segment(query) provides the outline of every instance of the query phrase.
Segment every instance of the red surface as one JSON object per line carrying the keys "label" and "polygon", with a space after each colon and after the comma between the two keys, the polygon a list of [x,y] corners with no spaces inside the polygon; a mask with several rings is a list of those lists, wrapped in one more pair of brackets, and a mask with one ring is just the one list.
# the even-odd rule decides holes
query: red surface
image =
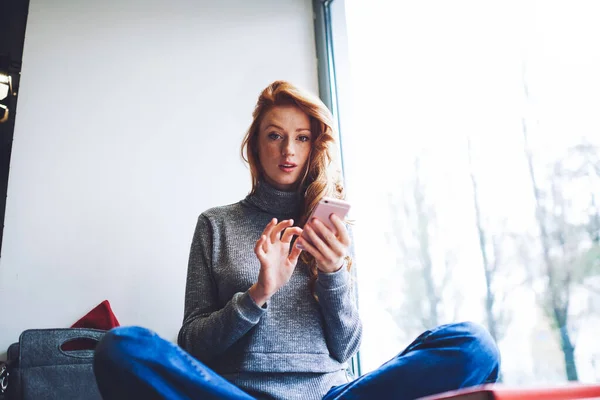
{"label": "red surface", "polygon": [[120,325],[112,310],[108,300],[105,300],[98,305],[84,316],[72,325],[71,328],[88,328],[105,330],[109,330]]}
{"label": "red surface", "polygon": [[461,399],[464,395],[476,393],[482,393],[481,398],[500,400],[532,400],[536,399],[545,400],[561,400],[584,399],[600,399],[600,385],[572,384],[558,387],[520,388],[508,387],[500,385],[485,385],[477,387],[444,393],[420,399],[422,400]]}
{"label": "red surface", "polygon": [[[105,300],[98,305],[71,326],[71,328],[87,328],[105,330],[109,330],[120,325],[112,310],[108,300]],[[98,341],[84,338],[68,341],[61,346],[61,349],[65,351],[88,350],[94,349]]]}

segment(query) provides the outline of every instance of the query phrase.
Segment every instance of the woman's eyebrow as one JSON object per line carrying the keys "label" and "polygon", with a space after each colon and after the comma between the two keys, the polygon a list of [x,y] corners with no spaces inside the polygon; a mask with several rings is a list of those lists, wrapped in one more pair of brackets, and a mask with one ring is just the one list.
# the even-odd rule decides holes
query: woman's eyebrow
{"label": "woman's eyebrow", "polygon": [[273,127],[282,131],[286,131],[280,126],[272,123],[268,125],[264,128],[265,130],[271,127]]}
{"label": "woman's eyebrow", "polygon": [[[280,126],[273,123],[271,123],[264,128],[264,129],[268,129],[269,127],[273,127],[282,131],[286,132],[286,130]],[[296,129],[296,132],[305,131],[309,131],[310,133],[310,129],[308,128],[300,128]]]}

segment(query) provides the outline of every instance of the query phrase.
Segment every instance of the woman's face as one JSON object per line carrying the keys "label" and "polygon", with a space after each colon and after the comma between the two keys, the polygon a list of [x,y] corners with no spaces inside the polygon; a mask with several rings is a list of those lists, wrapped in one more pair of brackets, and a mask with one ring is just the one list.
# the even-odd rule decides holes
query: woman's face
{"label": "woman's face", "polygon": [[265,174],[264,178],[271,185],[277,189],[287,191],[296,189],[303,175],[308,160],[312,145],[312,137],[310,129],[310,118],[299,108],[290,104],[290,106],[276,106],[269,110],[264,116],[259,127],[258,138],[258,151],[259,161]]}

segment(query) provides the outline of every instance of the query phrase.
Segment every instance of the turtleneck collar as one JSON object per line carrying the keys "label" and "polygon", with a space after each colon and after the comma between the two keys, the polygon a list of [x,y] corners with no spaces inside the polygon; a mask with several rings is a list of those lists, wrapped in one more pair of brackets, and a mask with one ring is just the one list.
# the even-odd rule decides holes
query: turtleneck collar
{"label": "turtleneck collar", "polygon": [[303,197],[298,191],[286,191],[278,190],[263,180],[260,180],[254,193],[247,196],[246,201],[266,212],[273,215],[288,218],[298,217],[302,207]]}

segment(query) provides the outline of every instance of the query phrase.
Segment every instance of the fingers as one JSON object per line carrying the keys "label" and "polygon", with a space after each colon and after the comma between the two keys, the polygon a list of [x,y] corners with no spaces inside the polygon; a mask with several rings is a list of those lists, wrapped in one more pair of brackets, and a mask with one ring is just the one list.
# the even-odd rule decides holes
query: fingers
{"label": "fingers", "polygon": [[271,243],[275,243],[281,236],[281,232],[285,229],[292,226],[294,222],[292,219],[288,219],[290,220],[286,220],[282,221],[274,226],[271,231],[270,234]]}
{"label": "fingers", "polygon": [[262,233],[264,235],[268,235],[268,234],[272,228],[274,226],[277,224],[277,220],[276,218],[272,218],[271,220],[266,226]]}
{"label": "fingers", "polygon": [[298,258],[302,251],[301,249],[296,246],[293,246],[292,250],[289,255],[288,258],[291,264],[295,266],[297,264]]}
{"label": "fingers", "polygon": [[[322,263],[325,259],[321,252],[312,244],[308,241],[302,237],[299,237],[296,243],[301,242],[303,249],[313,256],[317,262],[318,263]],[[298,250],[299,250],[298,255],[302,250],[297,247],[297,244],[293,249],[291,254],[293,254]]]}
{"label": "fingers", "polygon": [[273,229],[277,224],[277,219],[275,218],[273,218],[266,226],[262,233],[262,235],[264,235],[268,237],[270,237],[270,235]]}
{"label": "fingers", "polygon": [[[269,246],[279,240],[287,244],[289,244],[294,235],[299,235],[302,233],[302,229],[298,227],[291,227],[294,222],[292,219],[282,221],[278,223],[276,218],[273,218],[266,226],[256,246],[260,246],[263,254],[268,252]],[[255,253],[259,256],[257,249],[255,246]],[[283,235],[280,233],[285,229]]]}
{"label": "fingers", "polygon": [[350,236],[349,236],[347,228],[344,222],[335,214],[331,214],[330,219],[336,228],[337,232],[337,237],[340,242],[346,247],[350,246],[351,242]]}
{"label": "fingers", "polygon": [[[339,250],[339,244],[332,246],[325,242],[319,234],[314,229],[318,227],[320,231],[323,231],[324,238],[328,233],[330,236],[328,240],[334,240],[330,238],[332,235],[331,231],[325,232],[328,228],[321,229],[317,226],[321,222],[311,222],[305,226],[304,233],[309,240],[313,243],[306,248],[310,253],[319,261],[318,257],[324,257],[327,259],[331,259],[335,258],[335,250]],[[307,241],[302,239],[302,244],[306,247]],[[319,254],[318,256],[311,251],[312,249],[316,250]],[[337,241],[335,236],[332,237]]]}
{"label": "fingers", "polygon": [[268,245],[270,244],[268,240],[265,240],[268,238],[270,238],[272,232],[274,227],[277,225],[277,219],[273,218],[266,226],[262,234],[265,238],[262,242],[262,248],[265,253],[268,249]]}
{"label": "fingers", "polygon": [[281,241],[286,244],[289,244],[291,241],[293,236],[299,236],[301,235],[303,230],[301,228],[297,227],[291,227],[286,229],[282,236]]}
{"label": "fingers", "polygon": [[266,241],[266,236],[262,235],[257,241],[255,245],[254,251],[259,260],[262,262],[264,258],[265,254],[265,250],[264,250],[263,246]]}
{"label": "fingers", "polygon": [[[312,228],[316,234],[317,234],[317,238],[323,239],[320,241],[326,249],[333,253],[337,257],[341,257],[345,254],[345,250],[347,246],[340,242],[339,238],[327,226],[317,219],[308,226]],[[318,249],[325,255],[329,255],[329,253],[324,251],[324,250],[318,241],[311,236],[309,236]]]}

